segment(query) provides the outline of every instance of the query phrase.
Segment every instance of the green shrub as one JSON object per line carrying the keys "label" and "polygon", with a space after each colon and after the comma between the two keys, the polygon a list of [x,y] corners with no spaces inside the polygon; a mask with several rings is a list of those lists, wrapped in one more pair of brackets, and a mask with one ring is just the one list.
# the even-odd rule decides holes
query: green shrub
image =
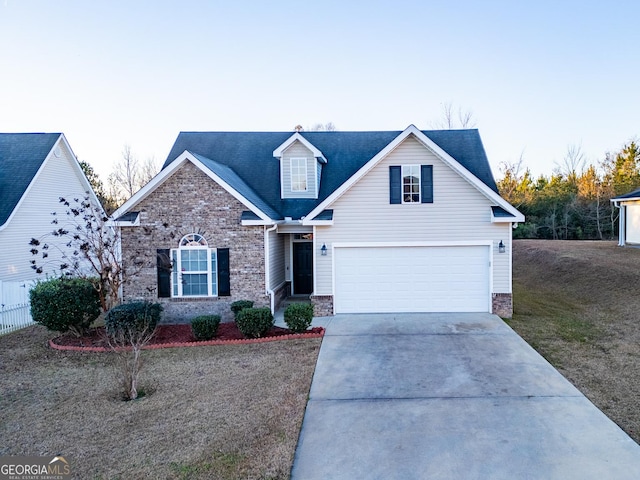
{"label": "green shrub", "polygon": [[76,278],[69,279],[59,278],[40,282],[30,291],[31,314],[34,321],[54,331],[65,332],[69,331],[78,336],[82,336],[101,312],[99,295],[91,280]]}
{"label": "green shrub", "polygon": [[155,330],[160,320],[160,316],[163,308],[160,304],[147,302],[132,302],[119,305],[109,310],[105,317],[105,328],[109,336],[114,339],[123,335],[132,336],[136,336],[145,335]]}
{"label": "green shrub", "polygon": [[197,340],[210,340],[216,336],[221,319],[220,315],[201,315],[192,319],[191,324],[192,333]]}
{"label": "green shrub", "polygon": [[243,335],[248,338],[258,338],[264,336],[274,324],[274,318],[269,308],[265,307],[263,308],[247,308],[243,309],[238,313],[235,321],[238,328]]}
{"label": "green shrub", "polygon": [[289,329],[296,333],[300,333],[306,331],[310,326],[312,322],[314,309],[313,305],[309,303],[292,303],[286,307],[284,314],[284,320]]}
{"label": "green shrub", "polygon": [[254,302],[249,300],[240,300],[232,302],[230,307],[234,315],[234,318],[237,318],[239,312],[243,310],[248,308],[252,308],[254,304]]}

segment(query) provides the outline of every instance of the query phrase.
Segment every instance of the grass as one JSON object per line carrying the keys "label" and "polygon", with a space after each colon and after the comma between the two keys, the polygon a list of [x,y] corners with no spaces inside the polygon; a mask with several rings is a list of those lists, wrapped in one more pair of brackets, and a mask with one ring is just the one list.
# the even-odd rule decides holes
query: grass
{"label": "grass", "polygon": [[507,322],[531,345],[572,382],[594,403],[640,444],[640,387],[637,381],[640,375],[640,329],[638,325],[640,298],[637,294],[637,273],[640,269],[640,249],[618,248],[614,242],[514,241],[513,260],[514,317]]}
{"label": "grass", "polygon": [[0,455],[62,455],[70,461],[75,478],[90,479],[136,478],[205,479],[288,479],[320,343],[319,339],[289,340],[259,344],[165,349],[144,352],[141,384],[147,394],[142,399],[126,402],[120,401],[119,380],[111,353],[60,352],[47,348],[47,340],[56,334],[36,326],[0,337],[0,374],[3,386],[0,402]]}

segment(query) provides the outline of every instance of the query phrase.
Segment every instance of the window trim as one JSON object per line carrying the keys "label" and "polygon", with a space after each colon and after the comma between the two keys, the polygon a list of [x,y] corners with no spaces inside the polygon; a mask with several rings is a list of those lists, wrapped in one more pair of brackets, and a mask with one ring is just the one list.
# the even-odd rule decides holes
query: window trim
{"label": "window trim", "polygon": [[[401,204],[422,204],[422,184],[421,171],[422,169],[420,164],[406,164],[401,166]],[[418,180],[409,184],[409,186],[417,185],[418,189],[417,192],[409,192],[408,194],[405,194],[405,178],[414,178]],[[405,169],[417,169],[417,176],[412,173],[405,174]],[[417,200],[406,201],[405,198],[406,195],[410,197],[417,195]]]}
{"label": "window trim", "polygon": [[[179,243],[179,247],[170,249],[172,268],[170,279],[170,288],[171,298],[214,298],[219,296],[218,261],[218,249],[209,247],[205,238],[201,235],[192,233],[184,236]],[[184,283],[178,280],[183,274],[190,275],[202,275],[206,273],[207,277],[207,295],[187,295],[183,293]],[[187,273],[182,269],[182,251],[206,251],[207,270],[194,270]]]}
{"label": "window trim", "polygon": [[[290,191],[293,193],[297,193],[308,192],[309,187],[308,174],[308,159],[305,157],[292,157],[289,159],[290,165]],[[296,164],[296,169],[302,169],[301,162],[304,162],[304,173],[303,177],[304,181],[304,189],[294,189],[294,161]],[[296,173],[297,181],[296,183],[299,184],[300,180],[301,172],[297,171]]]}

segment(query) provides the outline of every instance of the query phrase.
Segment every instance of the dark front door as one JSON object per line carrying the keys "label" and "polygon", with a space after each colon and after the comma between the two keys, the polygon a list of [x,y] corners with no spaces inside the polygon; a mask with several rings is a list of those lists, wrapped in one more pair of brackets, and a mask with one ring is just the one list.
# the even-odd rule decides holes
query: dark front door
{"label": "dark front door", "polygon": [[299,242],[293,243],[293,294],[310,294],[313,290],[313,260],[312,256],[313,252],[313,242]]}

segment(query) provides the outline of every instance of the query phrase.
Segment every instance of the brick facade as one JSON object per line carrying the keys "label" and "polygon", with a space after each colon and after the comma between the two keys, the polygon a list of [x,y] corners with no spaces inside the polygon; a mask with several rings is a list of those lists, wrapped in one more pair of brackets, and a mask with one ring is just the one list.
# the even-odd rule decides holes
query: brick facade
{"label": "brick facade", "polygon": [[[143,265],[142,270],[123,289],[124,301],[143,299],[162,303],[164,308],[163,322],[187,322],[197,314],[220,314],[224,322],[234,319],[229,307],[233,301],[244,299],[254,300],[256,306],[269,306],[270,298],[265,294],[264,230],[262,226],[242,226],[240,220],[242,211],[247,208],[191,163],[187,162],[134,208],[140,212],[140,227],[122,227],[122,247],[125,259],[127,251],[141,252],[135,262]],[[177,248],[181,238],[190,233],[198,233],[204,236],[210,248],[229,248],[231,297],[187,299],[183,298],[158,298],[156,253],[157,249]]]}
{"label": "brick facade", "polygon": [[497,315],[503,318],[511,318],[513,314],[513,307],[512,294],[508,293],[492,293],[492,312]]}
{"label": "brick facade", "polygon": [[333,295],[311,295],[310,299],[314,306],[314,316],[319,317],[326,316],[330,316],[334,315],[333,302]]}

